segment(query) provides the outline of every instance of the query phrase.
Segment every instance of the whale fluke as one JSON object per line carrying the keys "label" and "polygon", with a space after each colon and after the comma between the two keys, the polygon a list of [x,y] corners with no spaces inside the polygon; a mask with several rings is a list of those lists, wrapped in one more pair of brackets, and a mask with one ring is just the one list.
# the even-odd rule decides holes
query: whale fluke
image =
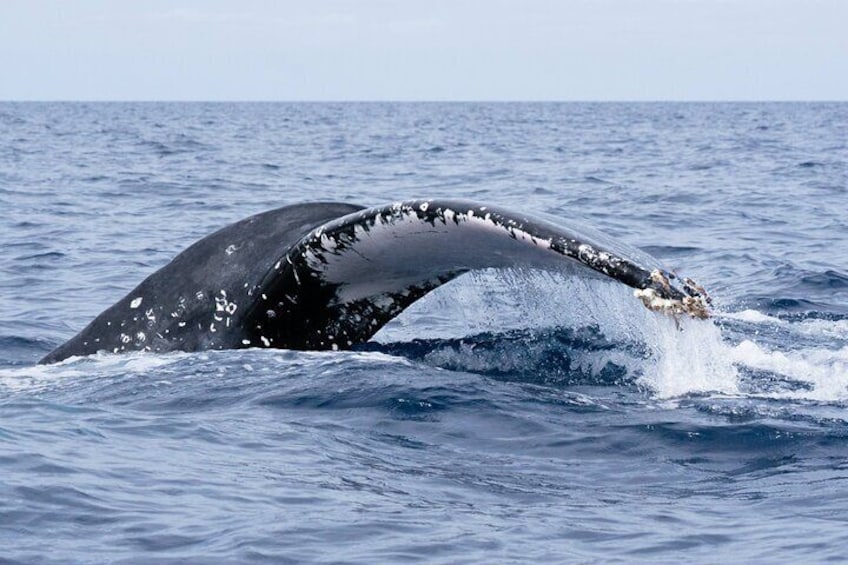
{"label": "whale fluke", "polygon": [[672,275],[664,273],[638,252],[605,237],[497,207],[461,200],[413,200],[372,208],[340,203],[310,203],[293,205],[265,212],[232,224],[193,244],[94,320],[77,335],[44,357],[40,363],[58,362],[69,357],[104,351],[116,353],[141,350],[160,352],[263,347],[298,349],[346,349],[367,340],[397,314],[428,292],[462,274],[477,269],[524,266],[613,279],[630,286],[647,307],[675,315],[708,316],[706,292],[688,279],[678,288]]}

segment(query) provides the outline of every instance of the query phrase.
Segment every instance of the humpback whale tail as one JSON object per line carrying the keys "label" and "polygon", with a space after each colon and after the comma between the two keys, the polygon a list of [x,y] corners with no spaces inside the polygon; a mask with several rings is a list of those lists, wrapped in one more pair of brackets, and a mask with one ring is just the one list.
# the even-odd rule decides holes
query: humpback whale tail
{"label": "humpback whale tail", "polygon": [[673,315],[708,316],[706,292],[688,278],[680,282],[625,246],[603,237],[500,208],[462,200],[415,200],[371,208],[339,203],[306,203],[271,210],[234,223],[198,241],[93,320],[86,328],[43,358],[40,363],[58,362],[69,357],[99,352],[196,350],[259,347],[302,349],[344,349],[366,341],[393,317],[428,292],[464,273],[478,269],[526,266],[616,280],[633,288],[635,296],[649,308]]}

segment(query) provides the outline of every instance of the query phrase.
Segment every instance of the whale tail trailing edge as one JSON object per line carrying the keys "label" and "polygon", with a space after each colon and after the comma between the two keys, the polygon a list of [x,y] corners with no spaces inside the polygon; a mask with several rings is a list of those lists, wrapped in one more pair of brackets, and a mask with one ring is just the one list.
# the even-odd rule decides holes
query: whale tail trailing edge
{"label": "whale tail trailing edge", "polygon": [[680,291],[661,270],[621,244],[534,217],[499,208],[458,200],[418,200],[371,208],[335,203],[312,203],[289,206],[253,216],[226,227],[195,243],[89,324],[82,332],[43,358],[42,364],[103,350],[116,353],[133,350],[165,351],[262,347],[301,349],[345,349],[367,340],[398,313],[435,288],[470,270],[523,266],[568,272],[575,275],[614,279],[635,289],[637,295],[649,308],[676,315],[706,316],[706,296],[697,285],[685,283]]}

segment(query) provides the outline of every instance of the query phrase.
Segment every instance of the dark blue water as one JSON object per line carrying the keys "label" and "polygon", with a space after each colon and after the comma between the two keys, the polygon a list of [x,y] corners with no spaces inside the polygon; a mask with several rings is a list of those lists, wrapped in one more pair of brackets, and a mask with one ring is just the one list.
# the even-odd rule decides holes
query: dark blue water
{"label": "dark blue water", "polygon": [[[848,104],[162,104],[0,103],[0,562],[480,562],[645,561],[842,562],[848,545]],[[370,206],[412,197],[462,197],[588,223],[655,256],[710,289],[718,309],[713,321],[681,323],[650,313],[616,284],[569,280],[538,272],[486,272],[458,279],[420,302],[359,351],[315,353],[257,350],[169,354],[100,355],[46,367],[33,364],[193,241],[251,213],[305,200],[343,200]]]}

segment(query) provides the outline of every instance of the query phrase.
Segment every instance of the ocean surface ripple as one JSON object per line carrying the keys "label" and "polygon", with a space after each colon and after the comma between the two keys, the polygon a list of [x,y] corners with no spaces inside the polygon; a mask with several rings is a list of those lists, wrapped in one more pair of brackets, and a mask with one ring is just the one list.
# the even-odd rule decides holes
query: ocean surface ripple
{"label": "ocean surface ripple", "polygon": [[[7,103],[0,103],[0,520],[0,563],[199,562],[679,562],[842,562],[848,544],[848,103]],[[349,352],[235,351],[167,354],[97,355],[42,367],[34,363],[192,242],[249,214],[305,200],[330,200],[372,205],[418,197],[467,198],[589,224],[645,251],[709,288],[717,306],[714,320],[676,322],[648,312],[620,285],[532,271],[485,271],[461,277],[416,304],[363,346]]]}

